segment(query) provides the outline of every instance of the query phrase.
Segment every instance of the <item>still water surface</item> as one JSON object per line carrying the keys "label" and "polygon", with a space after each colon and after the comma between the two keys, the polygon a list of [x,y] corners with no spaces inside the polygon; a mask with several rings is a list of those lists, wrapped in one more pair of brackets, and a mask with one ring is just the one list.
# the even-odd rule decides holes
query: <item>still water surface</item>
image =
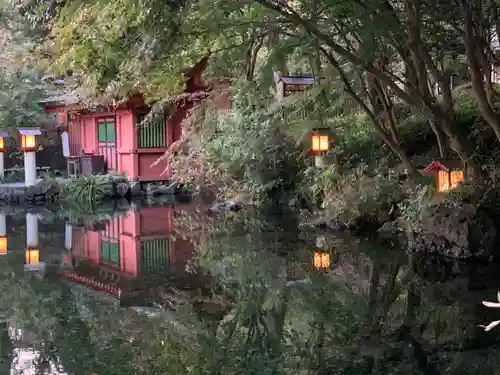
{"label": "still water surface", "polygon": [[346,237],[327,237],[317,241],[318,234],[300,231],[292,214],[268,216],[253,214],[215,217],[206,215],[204,209],[190,205],[136,207],[105,215],[98,221],[72,215],[71,219],[50,211],[27,214],[21,211],[0,216],[0,269],[0,374],[69,374],[73,375],[192,374],[497,374],[500,358],[498,354],[498,330],[486,333],[476,326],[500,318],[500,310],[482,308],[481,300],[494,300],[500,281],[500,268],[493,265],[470,265],[429,258],[407,257],[399,251],[370,241]]}

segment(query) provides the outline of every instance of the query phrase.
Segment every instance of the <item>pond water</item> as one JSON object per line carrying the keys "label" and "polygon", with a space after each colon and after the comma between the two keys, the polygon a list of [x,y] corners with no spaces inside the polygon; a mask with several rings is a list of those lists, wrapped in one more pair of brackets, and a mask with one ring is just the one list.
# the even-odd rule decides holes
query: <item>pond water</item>
{"label": "pond water", "polygon": [[208,216],[204,208],[191,205],[172,204],[168,205],[132,205],[121,210],[83,215],[40,209],[27,214],[24,210],[5,210],[0,219],[0,374],[69,374],[73,375],[190,374],[495,374],[498,367],[498,329],[487,332],[477,326],[500,318],[500,310],[483,308],[481,300],[495,300],[500,281],[500,269],[497,265],[467,264],[426,257],[407,256],[400,251],[370,240],[300,231],[293,214],[267,215],[247,214]]}

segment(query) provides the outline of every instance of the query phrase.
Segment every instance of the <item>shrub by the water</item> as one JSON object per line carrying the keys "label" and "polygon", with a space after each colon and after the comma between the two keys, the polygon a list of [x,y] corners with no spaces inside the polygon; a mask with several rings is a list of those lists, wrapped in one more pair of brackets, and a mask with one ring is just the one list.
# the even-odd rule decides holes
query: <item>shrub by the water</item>
{"label": "shrub by the water", "polygon": [[75,201],[85,206],[93,207],[101,203],[104,199],[112,194],[112,185],[107,176],[93,175],[87,175],[74,180],[71,183],[68,187],[68,198],[73,201]]}

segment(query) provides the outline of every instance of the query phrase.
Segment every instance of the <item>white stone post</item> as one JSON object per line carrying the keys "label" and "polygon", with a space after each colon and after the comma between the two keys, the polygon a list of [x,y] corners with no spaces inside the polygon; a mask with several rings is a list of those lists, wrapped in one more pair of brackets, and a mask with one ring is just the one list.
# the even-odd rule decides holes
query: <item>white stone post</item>
{"label": "white stone post", "polygon": [[25,186],[27,187],[36,185],[36,153],[32,151],[30,152],[24,152],[24,160],[25,182]]}
{"label": "white stone post", "polygon": [[5,174],[4,159],[4,152],[0,152],[0,178],[2,178],[3,179]]}
{"label": "white stone post", "polygon": [[320,155],[315,155],[315,167],[318,168],[324,168],[326,165],[324,158],[324,156]]}
{"label": "white stone post", "polygon": [[69,251],[72,249],[72,225],[68,223],[66,223],[65,226],[65,249]]}
{"label": "white stone post", "polygon": [[26,240],[26,247],[29,248],[38,248],[39,243],[38,230],[38,216],[34,214],[30,213],[26,214],[26,231],[27,235]]}
{"label": "white stone post", "polygon": [[6,216],[4,213],[0,213],[0,237],[4,237],[7,235],[6,222]]}
{"label": "white stone post", "polygon": [[324,236],[317,236],[316,239],[316,247],[320,249],[325,249],[327,244],[326,237]]}

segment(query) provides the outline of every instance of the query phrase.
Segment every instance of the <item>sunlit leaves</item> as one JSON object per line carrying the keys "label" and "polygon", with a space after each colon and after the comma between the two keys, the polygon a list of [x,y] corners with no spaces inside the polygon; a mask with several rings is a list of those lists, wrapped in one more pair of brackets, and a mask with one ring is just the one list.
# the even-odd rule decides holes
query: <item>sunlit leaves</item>
{"label": "sunlit leaves", "polygon": [[47,121],[42,108],[37,102],[45,97],[48,85],[43,82],[39,71],[36,66],[37,62],[36,42],[25,33],[29,29],[23,19],[18,16],[8,4],[3,4],[0,10],[2,17],[6,20],[5,27],[2,31],[2,55],[0,59],[0,128],[7,130],[12,130],[20,126],[39,126],[41,122]]}

